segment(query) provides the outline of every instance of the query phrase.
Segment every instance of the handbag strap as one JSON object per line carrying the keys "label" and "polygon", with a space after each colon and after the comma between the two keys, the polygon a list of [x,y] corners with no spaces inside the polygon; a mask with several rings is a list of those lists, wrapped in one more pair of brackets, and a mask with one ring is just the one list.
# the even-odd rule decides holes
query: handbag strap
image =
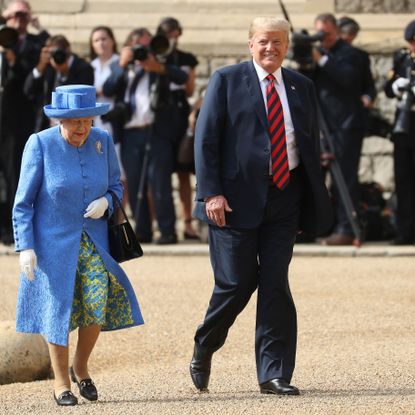
{"label": "handbag strap", "polygon": [[121,210],[123,214],[124,218],[129,223],[127,215],[123,207],[121,202],[118,197],[112,190],[108,190],[108,193],[110,193],[112,197],[113,201],[113,204],[117,205]]}

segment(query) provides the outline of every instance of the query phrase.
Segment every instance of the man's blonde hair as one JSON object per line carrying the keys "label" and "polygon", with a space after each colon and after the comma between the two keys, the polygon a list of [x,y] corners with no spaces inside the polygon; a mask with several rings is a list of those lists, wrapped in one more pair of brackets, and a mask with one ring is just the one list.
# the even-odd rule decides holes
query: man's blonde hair
{"label": "man's blonde hair", "polygon": [[253,39],[256,33],[261,32],[270,32],[281,31],[286,32],[287,38],[288,40],[290,29],[290,25],[288,21],[284,19],[272,17],[255,17],[252,21],[249,28],[249,40]]}

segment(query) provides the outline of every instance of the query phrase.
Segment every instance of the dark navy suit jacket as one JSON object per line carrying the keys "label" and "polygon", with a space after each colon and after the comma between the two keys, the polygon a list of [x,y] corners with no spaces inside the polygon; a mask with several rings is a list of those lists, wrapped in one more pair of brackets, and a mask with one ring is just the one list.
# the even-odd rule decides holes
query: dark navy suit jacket
{"label": "dark navy suit jacket", "polygon": [[[263,219],[267,198],[269,182],[268,176],[270,156],[270,141],[266,111],[257,74],[253,62],[245,62],[226,67],[215,72],[211,78],[197,122],[195,140],[195,154],[197,185],[196,204],[193,216],[209,223],[206,215],[204,199],[214,195],[224,195],[234,212],[226,214],[227,225],[236,228],[253,228],[259,225]],[[291,70],[282,68],[282,73],[295,132],[296,139],[305,180],[300,226],[302,230],[315,235],[323,234],[331,228],[333,217],[331,207],[320,167],[319,129],[316,111],[317,107],[315,92],[312,82],[304,76]]]}

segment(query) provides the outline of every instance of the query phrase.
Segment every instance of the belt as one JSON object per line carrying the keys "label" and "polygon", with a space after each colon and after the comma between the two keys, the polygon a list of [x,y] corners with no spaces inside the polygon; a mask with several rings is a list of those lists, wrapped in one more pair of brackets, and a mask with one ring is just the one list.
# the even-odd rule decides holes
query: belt
{"label": "belt", "polygon": [[151,125],[152,124],[148,124],[140,126],[139,126],[127,128],[127,130],[145,130],[150,129]]}

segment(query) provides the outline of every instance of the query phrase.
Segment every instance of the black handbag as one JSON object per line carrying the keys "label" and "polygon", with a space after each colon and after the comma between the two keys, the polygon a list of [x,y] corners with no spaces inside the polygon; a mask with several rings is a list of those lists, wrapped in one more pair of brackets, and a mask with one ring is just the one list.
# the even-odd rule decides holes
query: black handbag
{"label": "black handbag", "polygon": [[[143,251],[134,232],[120,201],[114,192],[109,191],[112,197],[114,210],[112,215],[108,220],[109,254],[119,263],[143,256]],[[123,217],[122,222],[118,224],[121,211]]]}

